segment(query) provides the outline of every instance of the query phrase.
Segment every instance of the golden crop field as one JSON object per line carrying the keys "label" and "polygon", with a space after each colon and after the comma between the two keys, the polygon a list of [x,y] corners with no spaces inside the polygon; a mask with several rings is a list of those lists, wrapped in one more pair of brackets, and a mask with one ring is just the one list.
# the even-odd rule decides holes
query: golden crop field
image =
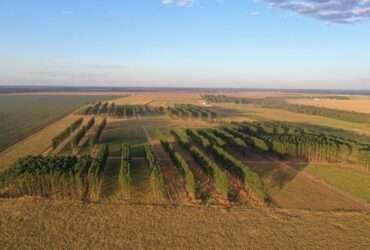
{"label": "golden crop field", "polygon": [[357,132],[355,133],[370,135],[370,124],[364,124],[352,122],[344,121],[326,117],[303,114],[282,110],[270,108],[263,108],[253,105],[244,105],[228,104],[224,104],[221,106],[234,109],[240,112],[237,116],[239,120],[247,119],[257,120],[261,119],[263,120],[282,121],[303,123],[326,126],[336,128],[352,131]]}
{"label": "golden crop field", "polygon": [[303,99],[293,99],[288,101],[291,103],[298,104],[315,106],[341,110],[353,111],[357,112],[368,113],[370,114],[370,99],[368,98],[361,99],[355,98],[348,100],[323,99],[318,98],[316,99],[309,99],[311,100]]}
{"label": "golden crop field", "polygon": [[59,201],[47,201],[29,198],[0,202],[0,231],[0,240],[3,248],[10,249],[44,248],[51,245],[51,241],[54,249],[116,249],[120,248],[135,249],[148,249],[152,248],[161,249],[335,249],[366,249],[370,243],[370,217],[368,213],[356,212],[343,212],[339,211],[325,212],[302,210],[272,209],[253,209],[237,208],[227,209],[220,207],[188,207],[148,206],[117,204],[82,204],[77,202]]}

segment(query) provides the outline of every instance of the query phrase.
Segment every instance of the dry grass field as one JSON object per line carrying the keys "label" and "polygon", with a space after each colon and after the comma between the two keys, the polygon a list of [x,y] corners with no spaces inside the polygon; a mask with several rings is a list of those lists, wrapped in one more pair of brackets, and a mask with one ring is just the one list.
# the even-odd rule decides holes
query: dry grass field
{"label": "dry grass field", "polygon": [[176,92],[163,91],[165,92],[140,92],[132,93],[127,97],[121,98],[115,101],[115,103],[119,104],[142,105],[149,104],[155,106],[167,106],[177,104],[196,104],[198,105],[202,103],[201,95],[200,93],[190,92],[174,91]]}
{"label": "dry grass field", "polygon": [[43,249],[48,248],[52,245],[53,249],[200,249],[367,249],[370,244],[370,214],[363,212],[320,212],[300,210],[231,208],[195,206],[185,207],[128,205],[122,204],[82,204],[77,202],[61,201],[48,201],[29,198],[14,200],[5,200],[0,202],[0,242],[3,249]]}
{"label": "dry grass field", "polygon": [[293,99],[289,100],[289,103],[314,106],[321,107],[323,107],[333,109],[352,111],[366,113],[370,113],[370,100],[369,98],[359,99],[360,98],[353,99],[355,98],[348,100],[323,99]]}
{"label": "dry grass field", "polygon": [[362,134],[370,135],[370,124],[364,124],[344,121],[326,117],[303,114],[277,109],[268,108],[264,108],[258,107],[254,105],[226,104],[221,105],[228,108],[237,110],[240,112],[237,118],[240,121],[244,119],[260,120],[273,121],[281,121],[292,122],[305,123],[314,125],[318,125],[330,127],[352,131],[357,133]]}

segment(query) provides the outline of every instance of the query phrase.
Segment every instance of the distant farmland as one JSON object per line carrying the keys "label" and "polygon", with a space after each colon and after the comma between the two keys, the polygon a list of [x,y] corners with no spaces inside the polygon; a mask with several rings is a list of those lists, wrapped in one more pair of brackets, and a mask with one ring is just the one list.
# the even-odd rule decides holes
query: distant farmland
{"label": "distant farmland", "polygon": [[0,151],[4,150],[15,142],[20,140],[49,123],[69,112],[70,112],[86,103],[94,102],[98,100],[105,100],[114,98],[109,96],[83,96],[79,95],[57,96],[30,96],[26,95],[20,96],[5,96],[0,96]]}

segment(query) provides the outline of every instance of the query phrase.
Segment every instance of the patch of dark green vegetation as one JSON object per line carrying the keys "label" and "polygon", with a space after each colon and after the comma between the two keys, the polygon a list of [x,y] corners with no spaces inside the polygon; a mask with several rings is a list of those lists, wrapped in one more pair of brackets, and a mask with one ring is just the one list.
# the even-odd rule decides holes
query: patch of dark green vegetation
{"label": "patch of dark green vegetation", "polygon": [[71,156],[30,156],[20,159],[11,167],[0,174],[0,193],[2,197],[18,197],[26,195],[47,197],[56,198],[62,198],[96,201],[100,199],[101,178],[108,155],[109,150],[107,146],[102,146],[98,152],[95,158],[88,156],[79,157]]}
{"label": "patch of dark green vegetation", "polygon": [[361,143],[349,138],[341,137],[337,135],[329,134],[319,130],[319,126],[312,129],[298,126],[299,124],[294,125],[289,123],[264,122],[262,123],[233,123],[233,126],[223,128],[244,140],[247,145],[263,151],[273,153],[283,157],[287,157],[299,160],[306,161],[344,162],[355,163],[366,168],[370,167],[370,144]]}
{"label": "patch of dark green vegetation", "polygon": [[0,96],[0,130],[2,131],[0,134],[0,152],[20,140],[34,133],[49,124],[61,118],[67,114],[86,104],[98,101],[110,100],[116,98],[112,96],[74,95],[21,95],[17,96]]}

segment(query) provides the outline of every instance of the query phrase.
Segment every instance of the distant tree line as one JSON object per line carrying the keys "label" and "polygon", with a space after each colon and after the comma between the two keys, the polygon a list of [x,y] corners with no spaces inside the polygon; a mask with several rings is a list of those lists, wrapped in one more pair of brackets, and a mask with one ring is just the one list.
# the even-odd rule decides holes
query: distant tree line
{"label": "distant tree line", "polygon": [[88,106],[82,113],[85,115],[103,115],[119,117],[126,118],[136,118],[140,116],[150,116],[167,115],[186,118],[196,118],[210,120],[217,118],[218,114],[212,110],[202,107],[194,105],[188,104],[184,104],[165,107],[160,106],[142,105],[118,105],[113,102],[109,104],[107,103],[99,103],[92,105]]}
{"label": "distant tree line", "polygon": [[211,103],[226,103],[245,104],[249,104],[254,102],[254,99],[247,98],[241,97],[232,96],[222,95],[202,95],[202,97],[206,102]]}

